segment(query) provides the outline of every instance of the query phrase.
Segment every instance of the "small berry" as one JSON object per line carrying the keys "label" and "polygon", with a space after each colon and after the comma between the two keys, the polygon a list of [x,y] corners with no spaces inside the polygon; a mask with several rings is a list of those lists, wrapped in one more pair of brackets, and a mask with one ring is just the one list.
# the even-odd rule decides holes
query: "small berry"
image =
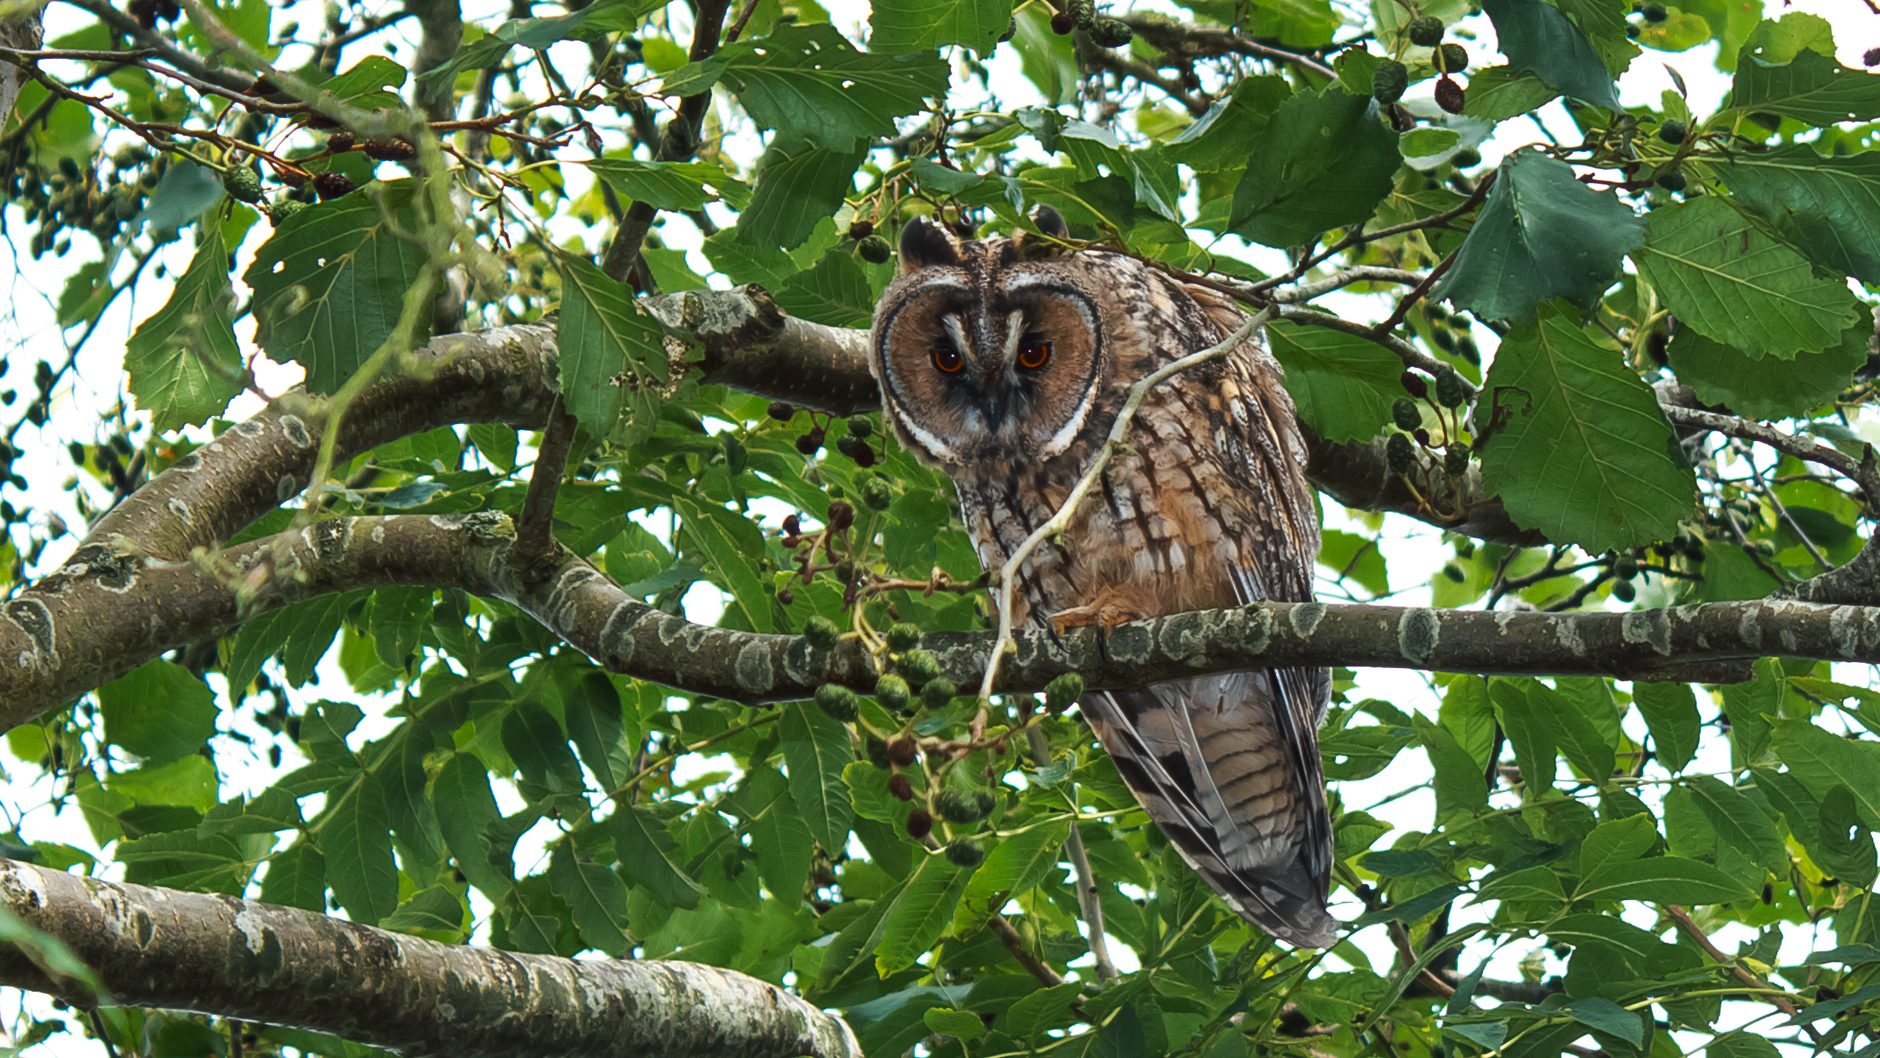
{"label": "small berry", "polygon": [[1466,473],[1469,463],[1469,452],[1467,446],[1460,444],[1451,444],[1445,451],[1444,472],[1451,477],[1459,477]]}
{"label": "small berry", "polygon": [[874,449],[864,441],[857,439],[851,457],[858,466],[865,469],[874,466],[878,458]]}
{"label": "small berry", "polygon": [[1668,17],[1668,11],[1664,5],[1655,3],[1645,5],[1642,11],[1643,18],[1648,22],[1659,23],[1666,21]]}
{"label": "small berry", "polygon": [[1053,14],[1050,20],[1050,26],[1053,32],[1058,35],[1068,35],[1076,28],[1075,19],[1066,11],[1060,11]]}
{"label": "small berry", "polygon": [[899,800],[906,801],[912,800],[913,794],[910,778],[902,772],[890,776],[887,786],[888,791]]}
{"label": "small berry", "polygon": [[1396,399],[1392,407],[1392,420],[1400,430],[1411,431],[1421,426],[1421,418],[1415,402],[1406,397]]}
{"label": "small berry", "polygon": [[1436,377],[1436,393],[1438,403],[1447,408],[1459,408],[1467,402],[1467,394],[1465,384],[1459,373],[1452,368],[1444,367]]}
{"label": "small berry", "polygon": [[1678,145],[1683,143],[1687,137],[1688,131],[1686,124],[1681,121],[1671,120],[1663,123],[1660,127],[1657,134],[1659,139],[1663,142],[1670,145]]}
{"label": "small berry", "polygon": [[407,161],[416,157],[417,152],[414,145],[403,139],[368,141],[361,146],[361,151],[374,160],[389,161]]}
{"label": "small berry", "polygon": [[976,823],[989,815],[995,803],[991,795],[980,791],[971,791],[956,789],[942,790],[935,798],[934,806],[939,815],[950,823],[965,825]]}
{"label": "small berry", "polygon": [[1054,712],[1060,712],[1067,709],[1084,695],[1084,682],[1081,676],[1075,673],[1066,673],[1052,680],[1046,689],[1046,702],[1049,709]]}
{"label": "small berry", "polygon": [[1635,600],[1636,594],[1636,588],[1630,582],[1620,581],[1611,584],[1611,595],[1620,602],[1629,603]]}
{"label": "small berry", "polygon": [[905,825],[906,833],[915,840],[922,840],[931,832],[933,824],[933,815],[925,809],[915,809],[909,815]]}
{"label": "small berry", "polygon": [[918,750],[917,746],[913,739],[904,737],[887,744],[887,757],[893,764],[903,767],[912,765],[917,758]]}
{"label": "small berry", "polygon": [[874,511],[880,512],[885,511],[893,504],[893,491],[888,482],[878,477],[871,477],[861,484],[862,499],[865,505]]}
{"label": "small berry", "polygon": [[785,606],[791,605],[794,601],[794,592],[786,588],[778,591],[776,596],[779,603]]}
{"label": "small berry", "polygon": [[795,407],[787,403],[781,402],[774,402],[767,408],[767,414],[771,419],[781,422],[789,422],[793,417],[796,411]]}
{"label": "small berry", "polygon": [[1372,94],[1378,103],[1387,105],[1396,102],[1403,96],[1408,84],[1408,71],[1404,63],[1387,58],[1381,62],[1373,73]]}
{"label": "small berry", "polygon": [[825,439],[825,430],[819,426],[814,428],[797,438],[795,446],[800,453],[806,456],[813,456],[822,446]]}
{"label": "small berry", "polygon": [[1420,400],[1426,398],[1428,394],[1427,380],[1419,373],[1405,369],[1400,378],[1401,387],[1413,398]]}
{"label": "small berry", "polygon": [[1438,80],[1434,90],[1435,100],[1442,109],[1451,114],[1461,114],[1466,107],[1466,96],[1463,87],[1446,74]]}
{"label": "small berry", "polygon": [[937,677],[927,682],[920,691],[922,705],[930,709],[944,708],[959,693],[956,685],[944,677]]}
{"label": "small berry", "polygon": [[891,761],[888,749],[888,744],[877,736],[869,735],[865,741],[865,751],[868,760],[876,767],[885,770],[890,767]]}
{"label": "small berry", "polygon": [[[907,679],[897,674],[890,673],[879,676],[875,689],[874,695],[883,706],[892,710],[900,710],[907,706],[911,698],[912,691]],[[908,763],[901,761],[897,759],[897,763]]]}
{"label": "small berry", "polygon": [[268,208],[267,212],[274,226],[278,227],[297,214],[308,207],[306,203],[291,199],[281,199]]}
{"label": "small berry", "polygon": [[1655,182],[1661,188],[1669,192],[1678,193],[1684,191],[1687,186],[1687,178],[1683,172],[1675,168],[1658,175]]}
{"label": "small berry", "polygon": [[852,690],[837,684],[826,683],[819,686],[815,694],[816,703],[826,714],[842,723],[854,722],[859,714],[859,698]]}
{"label": "small berry", "polygon": [[1133,31],[1129,25],[1115,18],[1103,18],[1095,21],[1090,31],[1092,41],[1099,46],[1112,49],[1126,47],[1133,38]]}
{"label": "small berry", "polygon": [[889,630],[886,637],[889,648],[896,652],[910,650],[917,646],[920,638],[920,627],[911,623],[904,622],[893,625]]}
{"label": "small berry", "polygon": [[1441,43],[1445,30],[1443,22],[1434,16],[1424,15],[1412,19],[1407,25],[1405,32],[1412,44],[1424,47],[1434,47]]}
{"label": "small berry", "polygon": [[838,626],[828,618],[816,615],[806,622],[803,633],[804,637],[812,648],[822,650],[832,649],[835,645],[839,634]]}
{"label": "small berry", "polygon": [[850,527],[854,520],[854,508],[846,502],[837,501],[830,504],[826,513],[826,526],[833,532],[840,532]]}
{"label": "small berry", "polygon": [[246,165],[233,165],[223,174],[223,185],[229,196],[243,203],[256,203],[262,200],[262,184],[259,172],[255,169]]}
{"label": "small berry", "polygon": [[911,649],[902,653],[896,663],[898,671],[905,677],[912,686],[924,688],[926,684],[940,675],[940,665],[937,658],[929,650]]}
{"label": "small berry", "polygon": [[849,227],[847,234],[850,239],[859,241],[872,235],[874,231],[874,226],[872,222],[867,220],[855,220]]}
{"label": "small berry", "polygon": [[346,153],[352,149],[356,142],[356,136],[349,130],[340,130],[332,133],[326,141],[327,152],[334,154]]}
{"label": "small berry", "polygon": [[1863,53],[1862,61],[1865,66],[1872,67],[1880,64],[1880,47],[1874,47],[1869,49]]}
{"label": "small berry", "polygon": [[961,839],[948,845],[944,853],[949,861],[959,867],[968,869],[977,867],[984,859],[984,852],[978,845],[969,840]]}
{"label": "small berry", "polygon": [[864,415],[856,415],[850,417],[847,421],[848,430],[850,434],[858,438],[864,439],[872,435],[873,429],[872,421]]}
{"label": "small berry", "polygon": [[859,440],[851,434],[843,434],[836,439],[835,446],[840,453],[853,459]]}
{"label": "small berry", "polygon": [[321,200],[330,200],[355,191],[357,187],[351,178],[342,173],[334,172],[317,173],[313,178],[314,189]]}
{"label": "small berry", "polygon": [[1409,435],[1402,433],[1392,433],[1386,443],[1387,466],[1392,475],[1402,475],[1410,470],[1414,460],[1413,443]]}
{"label": "small berry", "polygon": [[1467,69],[1469,59],[1467,51],[1462,45],[1454,43],[1443,43],[1436,53],[1439,70],[1450,73],[1460,72]]}
{"label": "small berry", "polygon": [[1427,429],[1420,426],[1409,432],[1414,439],[1418,445],[1425,447],[1429,447],[1431,442],[1431,437]]}
{"label": "small berry", "polygon": [[888,242],[879,235],[871,235],[859,241],[858,246],[858,253],[866,261],[877,264],[886,262],[892,256],[892,250]]}

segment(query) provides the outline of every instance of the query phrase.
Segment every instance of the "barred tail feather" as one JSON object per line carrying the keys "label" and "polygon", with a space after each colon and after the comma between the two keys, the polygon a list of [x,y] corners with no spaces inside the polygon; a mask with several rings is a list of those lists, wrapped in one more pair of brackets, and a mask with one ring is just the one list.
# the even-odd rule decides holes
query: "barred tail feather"
{"label": "barred tail feather", "polygon": [[1184,859],[1242,917],[1282,940],[1303,947],[1327,947],[1334,941],[1335,920],[1325,911],[1332,855],[1330,822],[1316,742],[1319,694],[1311,673],[1301,670],[1276,670],[1212,676],[1087,697],[1082,708],[1128,786]]}

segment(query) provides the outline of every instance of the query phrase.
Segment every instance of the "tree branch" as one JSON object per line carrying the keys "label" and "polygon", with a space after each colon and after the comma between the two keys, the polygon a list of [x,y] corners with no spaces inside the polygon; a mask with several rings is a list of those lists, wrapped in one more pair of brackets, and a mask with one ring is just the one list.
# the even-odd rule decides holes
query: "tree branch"
{"label": "tree branch", "polygon": [[[229,897],[112,883],[0,859],[0,903],[33,927],[61,941],[93,969],[118,1002],[307,1029],[408,1053],[459,1058],[522,1058],[547,1054],[575,1054],[603,1058],[740,1054],[753,1056],[859,1058],[860,1048],[847,1023],[766,982],[718,967],[668,961],[578,960],[448,944],[392,933],[310,912]],[[0,945],[0,985],[58,995],[83,1006],[94,1001],[90,993],[49,979],[17,947]]]}

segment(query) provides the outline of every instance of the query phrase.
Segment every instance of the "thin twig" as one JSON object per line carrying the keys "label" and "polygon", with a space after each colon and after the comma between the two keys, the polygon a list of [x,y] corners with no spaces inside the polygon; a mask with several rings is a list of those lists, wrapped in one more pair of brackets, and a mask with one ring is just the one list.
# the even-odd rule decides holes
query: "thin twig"
{"label": "thin twig", "polygon": [[[1089,933],[1089,948],[1096,961],[1099,979],[1108,980],[1117,977],[1117,970],[1107,951],[1107,937],[1094,877],[1078,824],[1072,823],[1066,842],[1066,851],[1070,858],[1077,878],[1077,896]],[[1027,726],[1028,745],[1035,761],[1041,768],[1051,764],[1051,752],[1047,739],[1035,723]],[[1075,810],[1074,785],[1071,796]]]}
{"label": "thin twig", "polygon": [[1664,904],[1663,909],[1682,933],[1720,965],[1730,969],[1737,978],[1751,989],[1754,994],[1786,1014],[1793,1016],[1799,1008],[1770,984],[1751,972],[1738,961],[1728,956],[1715,946],[1701,928],[1697,926],[1685,908],[1675,904]]}

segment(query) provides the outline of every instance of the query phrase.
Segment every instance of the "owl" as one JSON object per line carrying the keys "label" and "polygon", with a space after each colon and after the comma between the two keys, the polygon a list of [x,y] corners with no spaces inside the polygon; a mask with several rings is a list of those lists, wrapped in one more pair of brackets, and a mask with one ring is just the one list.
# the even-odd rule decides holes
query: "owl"
{"label": "owl", "polygon": [[[1035,528],[1053,516],[1103,446],[1133,383],[1173,360],[1219,343],[1246,319],[1230,301],[1122,254],[1093,250],[1062,252],[1048,239],[1024,236],[965,241],[923,217],[902,230],[899,274],[879,302],[871,335],[870,366],[882,393],[884,416],[905,449],[950,476],[982,566],[998,569]],[[1277,363],[1256,338],[1227,355],[1169,379],[1147,394],[1121,452],[1087,494],[1066,534],[1037,548],[1019,571],[1013,601],[1013,627],[1100,627],[1174,612],[1235,606],[1257,600],[1308,601],[1319,540],[1318,518],[1303,472],[1307,455]],[[1216,675],[1085,696],[1079,706],[1139,802],[1188,864],[1246,920],[1294,946],[1326,947],[1336,924],[1325,908],[1332,856],[1331,828],[1316,737],[1330,692],[1327,670],[1290,668]],[[1033,219],[1046,235],[1064,235],[1063,219],[1044,208]]]}

